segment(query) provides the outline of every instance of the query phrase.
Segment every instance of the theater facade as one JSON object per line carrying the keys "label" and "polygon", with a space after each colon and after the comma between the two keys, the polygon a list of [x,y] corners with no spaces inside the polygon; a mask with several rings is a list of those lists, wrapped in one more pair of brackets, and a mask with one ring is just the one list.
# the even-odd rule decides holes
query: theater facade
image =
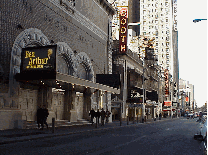
{"label": "theater facade", "polygon": [[57,120],[68,120],[72,122],[76,122],[80,119],[89,119],[89,111],[92,107],[96,110],[102,108],[111,110],[111,93],[120,94],[120,89],[102,84],[96,82],[96,74],[112,74],[112,52],[111,45],[112,41],[111,34],[111,20],[115,11],[107,1],[103,0],[43,0],[39,1],[25,0],[4,0],[0,2],[1,8],[1,22],[2,24],[0,42],[0,109],[0,129],[23,128],[22,122],[27,121],[36,121],[36,112],[38,106],[46,105],[49,111],[48,123],[50,123],[53,117]]}

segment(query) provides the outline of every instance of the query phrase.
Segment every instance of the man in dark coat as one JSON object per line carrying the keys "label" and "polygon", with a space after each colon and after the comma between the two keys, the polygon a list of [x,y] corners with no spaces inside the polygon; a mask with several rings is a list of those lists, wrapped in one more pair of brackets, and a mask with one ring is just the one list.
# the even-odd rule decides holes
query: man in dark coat
{"label": "man in dark coat", "polygon": [[99,121],[100,115],[99,108],[96,113],[96,118],[99,125]]}
{"label": "man in dark coat", "polygon": [[101,121],[101,126],[104,126],[104,121],[106,114],[103,108],[102,109],[101,113],[100,111]]}
{"label": "man in dark coat", "polygon": [[37,113],[37,119],[38,129],[40,129],[40,123],[42,126],[42,110],[41,106],[38,106]]}
{"label": "man in dark coat", "polygon": [[107,109],[106,114],[106,123],[110,122],[109,121],[109,118],[111,113],[107,110],[109,109]]}
{"label": "man in dark coat", "polygon": [[93,120],[95,116],[95,112],[93,108],[92,109],[89,114],[90,117],[91,115],[91,123],[93,124],[94,123]]}
{"label": "man in dark coat", "polygon": [[45,123],[46,126],[48,130],[48,125],[46,121],[49,114],[48,110],[44,104],[42,111],[42,125],[41,123],[42,127],[43,130],[44,126]]}

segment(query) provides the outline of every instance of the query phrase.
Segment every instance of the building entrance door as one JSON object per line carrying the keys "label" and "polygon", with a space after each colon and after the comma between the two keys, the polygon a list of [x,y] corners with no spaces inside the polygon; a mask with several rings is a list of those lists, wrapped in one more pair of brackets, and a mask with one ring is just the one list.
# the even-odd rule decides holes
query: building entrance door
{"label": "building entrance door", "polygon": [[28,121],[34,121],[36,120],[37,104],[37,92],[38,94],[37,90],[33,90],[20,88],[19,97],[19,107],[22,113],[22,119]]}
{"label": "building entrance door", "polygon": [[53,101],[52,99],[53,105],[52,103],[53,108],[51,109],[54,109],[56,120],[63,120],[64,110],[64,93],[62,92],[53,92]]}
{"label": "building entrance door", "polygon": [[76,98],[75,109],[77,113],[77,119],[82,119],[83,117],[83,101],[84,103],[83,93],[77,92],[76,93]]}

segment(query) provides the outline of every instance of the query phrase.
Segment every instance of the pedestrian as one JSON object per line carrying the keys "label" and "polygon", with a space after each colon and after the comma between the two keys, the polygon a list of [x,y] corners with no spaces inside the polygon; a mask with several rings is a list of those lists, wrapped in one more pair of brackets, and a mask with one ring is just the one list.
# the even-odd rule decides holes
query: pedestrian
{"label": "pedestrian", "polygon": [[161,120],[162,114],[160,112],[159,117],[160,121]]}
{"label": "pedestrian", "polygon": [[47,118],[49,114],[48,110],[44,104],[42,111],[42,130],[44,127],[44,123],[46,126],[48,130]]}
{"label": "pedestrian", "polygon": [[90,117],[91,115],[91,123],[93,124],[94,123],[93,120],[95,116],[95,112],[93,108],[92,109],[89,114]]}
{"label": "pedestrian", "polygon": [[107,108],[106,113],[106,123],[110,122],[109,121],[110,114],[111,114],[108,110]]}
{"label": "pedestrian", "polygon": [[104,126],[104,120],[106,116],[106,114],[103,108],[102,109],[101,113],[100,111],[101,121],[101,126]]}
{"label": "pedestrian", "polygon": [[99,121],[100,115],[99,108],[96,113],[96,118],[99,126]]}
{"label": "pedestrian", "polygon": [[37,115],[37,119],[38,129],[40,129],[40,124],[42,124],[41,121],[42,123],[42,118],[41,120],[42,116],[41,117],[42,113],[42,109],[41,106],[38,106],[37,113],[36,117]]}

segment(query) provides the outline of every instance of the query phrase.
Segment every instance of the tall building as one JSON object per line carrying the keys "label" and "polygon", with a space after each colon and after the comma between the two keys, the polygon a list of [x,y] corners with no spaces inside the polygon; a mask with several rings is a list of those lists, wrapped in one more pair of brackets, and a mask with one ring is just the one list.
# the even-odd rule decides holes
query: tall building
{"label": "tall building", "polygon": [[173,61],[172,34],[172,25],[173,27],[172,20],[172,1],[170,0],[141,0],[140,3],[140,35],[143,36],[147,37],[151,39],[153,38],[154,39],[155,55],[158,55],[158,64],[161,65],[163,71],[166,69],[168,69],[172,76],[173,71],[173,67],[172,65]]}
{"label": "tall building", "polygon": [[189,81],[184,80],[180,78],[179,81],[179,99],[180,109],[184,112],[189,112],[193,111],[195,107],[194,103],[196,103],[195,99],[194,98],[194,85],[190,84]]}
{"label": "tall building", "polygon": [[172,34],[172,44],[173,56],[173,60],[172,64],[173,68],[173,82],[174,82],[176,86],[172,89],[176,90],[176,96],[173,96],[173,100],[174,102],[178,102],[178,97],[179,93],[178,95],[179,89],[179,68],[178,51],[178,38],[177,21],[177,1],[175,0],[173,1],[172,2],[172,17],[173,21]]}

